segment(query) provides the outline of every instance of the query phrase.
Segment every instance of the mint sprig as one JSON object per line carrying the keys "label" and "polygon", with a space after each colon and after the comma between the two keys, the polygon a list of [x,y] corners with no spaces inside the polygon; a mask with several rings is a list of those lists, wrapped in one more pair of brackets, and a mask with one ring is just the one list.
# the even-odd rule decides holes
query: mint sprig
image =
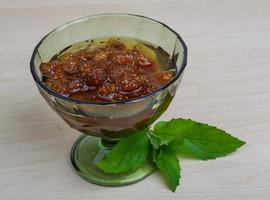
{"label": "mint sprig", "polygon": [[102,161],[97,164],[97,166],[105,172],[108,173],[121,173],[126,172],[137,169],[144,163],[150,151],[149,139],[148,138],[147,134],[147,130],[144,130],[137,133],[124,138],[117,143],[114,147],[105,157]]}
{"label": "mint sprig", "polygon": [[[194,121],[190,119],[172,119],[171,121],[165,122],[160,122],[155,125],[153,133],[158,136],[162,139],[167,139],[166,140],[171,142],[169,145],[171,148],[181,155],[189,156],[204,160],[213,159],[224,156],[234,151],[245,143],[222,130],[213,126]],[[179,139],[180,137],[180,142],[177,142]],[[181,141],[182,137],[183,141]]]}
{"label": "mint sprig", "polygon": [[174,192],[179,184],[180,174],[180,166],[178,156],[188,156],[203,160],[213,159],[227,155],[233,152],[246,143],[238,139],[218,128],[188,119],[179,118],[168,121],[161,121],[154,126],[153,130],[147,129],[124,138],[118,142],[115,146],[105,157],[102,161],[96,165],[106,173],[122,173],[138,169],[143,164],[151,151],[153,162],[162,173],[167,181],[169,188]]}
{"label": "mint sprig", "polygon": [[156,164],[158,168],[163,174],[168,183],[169,188],[174,192],[179,184],[180,176],[180,167],[178,158],[176,154],[167,147],[165,145],[158,150],[154,150],[153,153],[153,160],[155,164]]}

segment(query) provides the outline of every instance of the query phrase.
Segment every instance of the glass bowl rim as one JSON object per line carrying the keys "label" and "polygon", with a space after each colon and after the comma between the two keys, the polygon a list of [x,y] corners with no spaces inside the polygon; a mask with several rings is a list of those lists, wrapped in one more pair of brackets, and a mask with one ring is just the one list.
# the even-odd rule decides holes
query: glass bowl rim
{"label": "glass bowl rim", "polygon": [[[54,96],[63,100],[71,102],[76,104],[95,105],[108,105],[125,104],[143,100],[144,98],[152,96],[159,92],[163,91],[177,80],[179,79],[185,68],[187,63],[187,47],[184,41],[180,35],[175,31],[167,25],[160,21],[144,16],[135,14],[123,13],[101,13],[103,14],[99,14],[91,15],[75,19],[67,22],[59,26],[58,26],[48,33],[41,39],[35,47],[32,54],[30,62],[30,70],[35,82],[43,89],[50,94]],[[86,20],[90,18],[102,16],[111,16],[109,15],[122,16],[131,16],[135,17],[144,18],[151,21],[156,22],[160,24],[168,29],[175,34],[178,40],[179,40],[183,47],[183,61],[180,67],[180,69],[173,78],[168,83],[145,95],[130,99],[126,100],[119,101],[113,102],[99,102],[83,101],[70,98],[53,91],[40,81],[35,69],[34,60],[40,46],[44,40],[45,39],[52,33],[65,26],[71,24]]]}

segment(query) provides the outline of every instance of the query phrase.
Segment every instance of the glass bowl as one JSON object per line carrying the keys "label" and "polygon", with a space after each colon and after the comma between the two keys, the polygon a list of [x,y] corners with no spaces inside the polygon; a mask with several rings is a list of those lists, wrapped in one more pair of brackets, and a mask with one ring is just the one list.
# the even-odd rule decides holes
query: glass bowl
{"label": "glass bowl", "polygon": [[[72,163],[79,175],[88,181],[96,184],[112,186],[131,184],[144,178],[155,170],[150,160],[146,161],[144,165],[137,170],[129,173],[119,174],[109,174],[105,173],[96,167],[96,163],[100,161],[119,139],[137,131],[149,127],[167,109],[175,94],[181,80],[187,60],[187,47],[179,34],[164,24],[155,20],[142,16],[127,14],[102,14],[82,18],[72,21],[60,26],[49,33],[38,43],[33,52],[30,64],[31,72],[40,93],[52,109],[71,127],[83,133],[75,142],[71,151],[71,159]],[[42,62],[47,62],[54,56],[71,45],[78,42],[95,38],[109,37],[112,36],[121,36],[133,38],[148,42],[156,47],[160,47],[168,53],[171,59],[177,65],[177,70],[176,74],[172,80],[155,91],[144,96],[119,102],[105,103],[100,103],[81,101],[62,96],[44,85],[42,79],[39,67]]]}

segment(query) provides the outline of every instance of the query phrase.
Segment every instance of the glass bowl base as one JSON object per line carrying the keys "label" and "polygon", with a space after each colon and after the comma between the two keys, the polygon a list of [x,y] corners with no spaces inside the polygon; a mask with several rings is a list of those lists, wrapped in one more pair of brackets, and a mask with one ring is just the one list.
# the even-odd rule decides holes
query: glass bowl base
{"label": "glass bowl base", "polygon": [[75,142],[72,147],[71,153],[70,155],[72,163],[75,169],[82,178],[89,182],[100,185],[107,186],[120,186],[135,183],[145,178],[149,175],[154,172],[156,168],[154,166],[150,160],[147,160],[140,168],[135,171],[129,172],[128,173],[114,174],[106,173],[104,172],[96,166],[96,163],[103,159],[106,154],[111,150],[102,144],[99,138],[86,135],[81,135]]}

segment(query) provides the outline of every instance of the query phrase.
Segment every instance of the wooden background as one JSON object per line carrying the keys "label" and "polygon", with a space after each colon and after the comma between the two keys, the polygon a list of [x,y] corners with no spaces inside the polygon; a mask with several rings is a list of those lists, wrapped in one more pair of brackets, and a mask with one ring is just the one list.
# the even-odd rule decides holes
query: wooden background
{"label": "wooden background", "polygon": [[[0,0],[0,199],[36,199],[91,200],[96,199],[113,200],[153,199],[157,200],[172,199],[228,200],[253,199],[260,200],[270,199],[270,57],[270,0],[156,0],[138,0],[128,1],[124,0],[108,1],[103,0],[71,1],[63,0],[59,1],[51,0],[42,1]],[[181,86],[174,100],[163,119],[181,116],[216,125],[230,132],[236,136],[248,142],[248,144],[235,153],[227,157],[207,162],[190,160],[181,160],[182,174],[181,185],[175,194],[169,191],[160,175],[156,173],[141,182],[130,186],[110,188],[94,185],[83,180],[74,171],[69,160],[69,152],[72,144],[79,135],[77,131],[71,129],[55,114],[51,111],[39,94],[29,71],[29,61],[33,48],[44,35],[55,27],[70,20],[88,15],[107,12],[124,12],[145,15],[164,22],[180,33],[188,45],[189,51],[188,63]]]}

